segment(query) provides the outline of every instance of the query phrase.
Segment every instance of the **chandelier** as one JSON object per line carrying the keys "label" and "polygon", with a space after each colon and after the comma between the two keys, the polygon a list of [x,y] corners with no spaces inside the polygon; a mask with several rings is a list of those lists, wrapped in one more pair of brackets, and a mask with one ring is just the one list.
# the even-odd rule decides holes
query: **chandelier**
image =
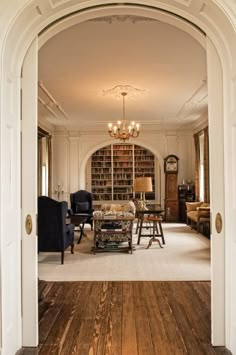
{"label": "chandelier", "polygon": [[[124,142],[130,138],[130,137],[135,138],[139,136],[140,131],[140,127],[139,123],[135,123],[133,120],[128,126],[127,124],[125,116],[125,98],[128,94],[128,90],[124,91],[123,90],[119,93],[122,95],[123,99],[123,118],[115,124],[109,123],[108,126],[108,132],[111,137],[117,139],[119,139]],[[120,87],[119,88],[119,89],[123,89],[127,87],[132,87],[130,86],[118,86],[114,88]]]}

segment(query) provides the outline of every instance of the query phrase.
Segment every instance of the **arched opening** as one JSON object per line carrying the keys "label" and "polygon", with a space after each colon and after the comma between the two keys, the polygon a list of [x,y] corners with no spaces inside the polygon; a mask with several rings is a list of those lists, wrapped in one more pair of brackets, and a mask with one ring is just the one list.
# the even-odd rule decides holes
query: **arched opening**
{"label": "arched opening", "polygon": [[[235,110],[233,104],[233,99],[235,92],[234,80],[230,81],[235,71],[234,64],[232,59],[235,48],[230,36],[234,37],[233,27],[230,27],[230,22],[214,3],[214,9],[218,11],[219,17],[212,22],[206,16],[202,19],[198,13],[207,13],[207,9],[211,18],[211,10],[203,6],[201,7],[197,5],[197,14],[190,8],[182,10],[180,4],[176,4],[174,8],[175,12],[190,19],[204,29],[215,45],[212,45],[209,40],[208,47],[212,54],[213,60],[215,47],[217,48],[220,58],[219,62],[222,66],[223,72],[223,78],[221,78],[221,85],[224,80],[225,86],[219,96],[224,105],[220,119],[225,129],[225,136],[230,132],[231,128],[230,122],[231,118],[234,126],[233,114]],[[12,52],[12,49],[15,44],[13,40],[19,29],[23,26],[21,22],[23,15],[19,16],[19,21],[14,24],[11,31],[6,38],[5,46],[3,54],[3,80],[7,83],[3,87],[2,103],[3,102],[1,113],[3,118],[2,131],[4,138],[2,142],[2,150],[6,152],[9,145],[9,134],[5,134],[9,129],[8,121],[11,116],[17,121],[19,117],[20,111],[19,98],[20,100],[19,79],[19,74],[22,63],[22,59],[25,55],[27,49],[34,36],[39,32],[39,27],[42,28],[53,20],[49,13],[48,13],[43,20],[39,17],[32,25],[33,31],[31,31],[19,40],[18,44]],[[235,145],[234,139],[224,144],[227,171],[223,175],[228,184],[223,190],[223,199],[226,203],[226,209],[231,210],[235,210],[234,205],[230,197],[232,182],[235,175],[235,168],[230,168],[235,154],[230,155],[227,153],[232,152]],[[232,235],[234,230],[232,216],[225,214],[225,232],[229,232],[226,240],[227,270],[229,275],[226,280],[226,285],[228,286],[227,295],[233,295],[235,291],[231,285],[232,281],[231,276],[231,264],[233,253],[230,249],[233,239]],[[19,137],[20,128],[18,123],[13,121],[12,127],[16,138],[16,146],[12,147],[11,153],[15,162],[17,179],[19,179],[19,167],[16,162],[19,156],[16,152],[20,142]],[[226,342],[231,350],[233,346],[233,341],[229,336],[231,327],[231,334],[233,334],[233,325],[229,320],[229,314],[232,304],[228,301],[226,307]],[[18,194],[17,207],[12,216],[16,216],[16,221],[15,230],[20,230],[20,205],[19,182],[18,185]],[[12,186],[8,184],[2,198],[2,207],[6,198],[5,194],[12,193]],[[3,174],[9,172],[9,166],[4,158],[1,167]],[[2,226],[6,225],[8,218],[6,218],[10,210],[6,209],[2,214]],[[12,290],[12,285],[7,283],[3,276],[2,283],[3,288]],[[220,201],[216,201],[213,205],[213,218],[219,206]],[[3,257],[2,266],[3,271],[8,269],[8,264]],[[20,257],[19,246],[18,243],[16,249],[17,254],[18,266],[20,263]],[[228,30],[223,33],[220,28],[226,21]],[[31,3],[26,10],[29,14],[32,8],[34,9],[34,3]],[[69,5],[63,9],[64,13],[68,13],[72,10]],[[20,344],[20,324],[18,330],[17,343]],[[18,271],[14,277],[19,284],[20,276]],[[55,6],[55,13],[60,10],[60,4]],[[5,297],[2,298],[2,306],[5,307],[6,303]],[[221,164],[221,170],[223,165],[223,153],[220,158]],[[225,244],[224,240],[219,243],[219,248]],[[10,265],[9,270],[15,270],[14,266]],[[63,12],[54,16],[59,18]],[[16,106],[9,103],[19,102]],[[224,271],[220,270],[220,275],[224,275]],[[19,319],[19,312],[16,316],[15,320]],[[163,8],[168,8],[168,6],[163,4]],[[9,57],[11,57],[11,62],[7,62]],[[3,324],[7,319],[3,318]],[[215,23],[217,28],[213,28]],[[6,337],[5,332],[2,337]],[[4,175],[6,180],[8,176]],[[40,14],[40,7],[38,11]]]}

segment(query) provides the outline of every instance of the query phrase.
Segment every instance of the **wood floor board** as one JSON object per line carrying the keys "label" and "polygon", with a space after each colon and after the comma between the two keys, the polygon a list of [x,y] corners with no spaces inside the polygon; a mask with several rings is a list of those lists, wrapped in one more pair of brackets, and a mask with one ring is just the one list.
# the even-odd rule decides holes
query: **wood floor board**
{"label": "wood floor board", "polygon": [[122,323],[123,301],[123,283],[121,282],[112,282],[111,287],[111,309],[110,307],[111,322],[109,323],[111,326],[111,338],[109,339],[111,343],[109,343],[108,342],[108,338],[106,341],[106,345],[108,348],[108,344],[112,348],[110,349],[109,347],[109,353],[116,354],[121,354],[122,352]]}
{"label": "wood floor board", "polygon": [[[77,303],[75,313],[74,311],[73,317],[70,321],[68,331],[68,335],[61,348],[60,354],[66,355],[69,354],[78,354],[78,348],[81,344],[78,344],[78,339],[81,339],[79,334],[83,333],[83,329],[81,332],[81,329],[83,322],[86,317],[88,308],[88,304],[91,304],[90,309],[94,305],[93,298],[90,302],[90,295],[95,296],[97,292],[92,292],[93,287],[95,290],[95,285],[92,283],[85,283],[81,282],[80,287],[79,299],[77,299]],[[89,327],[88,332],[91,332],[91,329]]]}
{"label": "wood floor board", "polygon": [[184,343],[182,335],[178,327],[178,325],[174,316],[171,308],[162,282],[153,282],[153,286],[156,297],[156,302],[159,308],[162,319],[163,325],[165,329],[165,332],[167,336],[169,345],[172,353],[175,354],[183,354],[188,353]]}
{"label": "wood floor board", "polygon": [[122,354],[127,354],[138,355],[137,338],[135,318],[135,307],[134,300],[133,287],[132,282],[124,282],[123,285],[123,303],[122,326]]}
{"label": "wood floor board", "polygon": [[188,283],[183,282],[180,287],[178,282],[174,282],[169,285],[171,291],[175,296],[177,302],[185,309],[185,313],[189,323],[192,325],[192,332],[195,340],[202,354],[214,355],[215,353],[214,349],[210,346],[208,346],[210,343],[210,338],[211,334],[210,329],[210,319],[208,322],[205,318],[205,313],[199,300],[195,291],[192,286]]}
{"label": "wood floor board", "polygon": [[154,354],[169,355],[173,354],[169,342],[168,336],[167,336],[164,324],[160,310],[158,304],[156,300],[156,296],[154,291],[152,282],[144,282],[143,284],[144,290],[145,300],[150,327],[150,331],[152,339]]}
{"label": "wood floor board", "polygon": [[90,351],[90,354],[105,354],[105,343],[107,332],[108,324],[110,321],[110,316],[109,312],[110,308],[110,296],[111,290],[110,283],[106,281],[102,283],[102,287],[99,296],[98,300],[99,300],[98,306],[96,307],[96,311],[94,319],[94,324],[93,328],[92,341],[89,351]]}
{"label": "wood floor board", "polygon": [[[181,334],[186,348],[188,353],[192,353],[198,355],[202,354],[203,355],[200,348],[194,332],[193,327],[187,315],[186,310],[180,301],[177,295],[178,290],[175,290],[175,289],[171,283],[163,283],[163,286],[168,299],[168,302],[170,306],[172,312],[174,316],[179,330]],[[183,286],[178,286],[181,287]]]}
{"label": "wood floor board", "polygon": [[143,283],[138,282],[134,282],[133,285],[134,302],[135,314],[135,318],[136,330],[138,350],[139,355],[154,355],[154,351],[152,339],[151,328],[146,305],[146,301],[144,292]]}
{"label": "wood floor board", "polygon": [[187,316],[191,324],[194,324],[194,329],[196,334],[197,334],[201,341],[209,342],[211,333],[210,322],[208,315],[209,312],[205,312],[204,307],[200,301],[195,291],[192,286],[188,283],[183,282],[180,287],[175,283],[171,283],[170,286],[171,291],[175,294],[176,299],[184,308]]}
{"label": "wood floor board", "polygon": [[40,344],[38,348],[23,348],[18,355],[159,355],[181,355],[185,354],[198,355],[227,355],[231,354],[223,347],[212,347],[210,339],[210,282],[160,282],[148,281],[144,282],[138,281],[134,282],[128,281],[114,282],[110,281],[86,282],[60,282],[38,283],[43,296],[39,304],[39,333]]}

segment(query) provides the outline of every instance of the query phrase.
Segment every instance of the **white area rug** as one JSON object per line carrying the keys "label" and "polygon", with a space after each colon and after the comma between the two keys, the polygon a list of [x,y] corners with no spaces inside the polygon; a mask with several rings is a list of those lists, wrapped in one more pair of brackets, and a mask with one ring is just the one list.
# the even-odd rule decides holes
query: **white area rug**
{"label": "white area rug", "polygon": [[[60,253],[40,253],[38,258],[39,262],[39,278],[48,281],[115,281],[128,280],[133,281],[137,280],[144,281],[169,281],[180,280],[185,281],[206,280],[210,280],[210,241],[202,235],[190,230],[190,227],[183,224],[163,223],[163,229],[166,243],[162,250],[155,241],[149,249],[145,249],[150,238],[141,238],[141,242],[139,246],[137,244],[137,235],[133,235],[133,244],[136,249],[132,254],[125,252],[107,252],[94,254],[90,251],[93,244],[93,231],[85,230],[87,237],[83,237],[81,243],[75,245],[75,254],[70,254],[70,248],[65,252],[64,265],[60,265]],[[76,231],[75,235],[77,243],[78,236]]]}

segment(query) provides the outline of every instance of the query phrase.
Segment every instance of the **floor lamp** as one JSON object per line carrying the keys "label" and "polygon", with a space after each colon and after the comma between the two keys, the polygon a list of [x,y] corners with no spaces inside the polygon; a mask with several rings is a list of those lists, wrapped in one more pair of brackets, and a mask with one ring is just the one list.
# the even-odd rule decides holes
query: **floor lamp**
{"label": "floor lamp", "polygon": [[147,192],[151,192],[152,190],[152,178],[150,177],[137,177],[139,178],[135,178],[134,183],[133,191],[136,192],[140,192],[140,201],[139,205],[140,209],[147,210],[145,197],[145,193]]}

